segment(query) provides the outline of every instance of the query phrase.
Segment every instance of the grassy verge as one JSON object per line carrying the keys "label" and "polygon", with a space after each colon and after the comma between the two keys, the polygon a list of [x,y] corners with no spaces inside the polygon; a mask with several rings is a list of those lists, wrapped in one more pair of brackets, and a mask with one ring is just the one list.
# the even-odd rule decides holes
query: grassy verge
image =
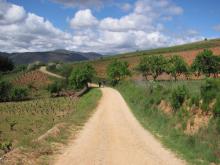
{"label": "grassy verge", "polygon": [[[92,113],[97,104],[97,103],[101,96],[101,91],[98,89],[92,89],[78,100],[72,100],[69,98],[47,98],[30,101],[23,102],[7,103],[0,103],[0,141],[3,145],[6,141],[11,141],[14,148],[22,148],[22,152],[28,153],[32,153],[32,155],[38,155],[33,159],[37,159],[40,157],[47,159],[49,155],[53,154],[53,150],[52,145],[54,142],[63,143],[67,142],[67,140],[70,134],[79,129],[86,121]],[[50,136],[42,141],[34,141],[48,130],[52,128],[56,125],[64,122],[64,126],[60,127],[60,132],[54,136]],[[12,129],[11,127],[11,123],[16,123]],[[13,163],[17,163],[15,159]],[[25,160],[18,160],[23,161]],[[25,162],[18,162],[23,163]]]}
{"label": "grassy verge", "polygon": [[[144,127],[152,132],[155,136],[161,140],[164,145],[172,150],[192,164],[210,164],[211,162],[218,163],[220,162],[219,154],[220,150],[220,133],[216,130],[218,122],[217,119],[211,119],[207,128],[200,129],[198,133],[194,135],[185,135],[183,127],[181,128],[177,127],[178,124],[185,125],[189,115],[187,111],[182,110],[177,112],[173,115],[167,115],[157,108],[161,100],[169,100],[171,93],[170,89],[178,84],[172,84],[175,83],[186,83],[184,82],[158,82],[150,84],[139,84],[129,81],[120,84],[116,87],[121,93],[131,108],[133,112],[136,117]],[[192,94],[198,93],[198,90],[203,82],[195,81],[197,82],[188,82],[187,87]]]}

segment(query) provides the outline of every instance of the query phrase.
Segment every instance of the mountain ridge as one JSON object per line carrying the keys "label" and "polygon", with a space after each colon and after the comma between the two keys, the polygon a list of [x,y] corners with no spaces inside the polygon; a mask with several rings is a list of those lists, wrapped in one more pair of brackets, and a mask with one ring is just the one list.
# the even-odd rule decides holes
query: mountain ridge
{"label": "mountain ridge", "polygon": [[101,58],[102,56],[101,54],[93,52],[79,52],[71,51],[63,49],[56,49],[58,50],[39,52],[18,52],[12,53],[0,52],[0,55],[6,56],[13,60],[14,63],[17,64],[27,64],[35,62],[35,61],[39,61],[44,63],[55,62],[71,62],[80,61],[93,60]]}

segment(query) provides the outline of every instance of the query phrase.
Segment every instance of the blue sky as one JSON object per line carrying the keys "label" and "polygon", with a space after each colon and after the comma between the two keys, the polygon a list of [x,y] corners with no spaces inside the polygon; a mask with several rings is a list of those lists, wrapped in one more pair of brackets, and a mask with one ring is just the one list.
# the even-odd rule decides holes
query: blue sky
{"label": "blue sky", "polygon": [[54,49],[67,49],[77,51],[93,51],[105,54],[109,54],[168,46],[192,42],[206,38],[218,38],[220,34],[220,0],[212,0],[212,4],[207,0],[159,0],[155,1],[151,0],[76,0],[0,0],[0,27],[3,37],[0,37],[0,43],[1,51],[13,52],[14,51],[42,51]]}

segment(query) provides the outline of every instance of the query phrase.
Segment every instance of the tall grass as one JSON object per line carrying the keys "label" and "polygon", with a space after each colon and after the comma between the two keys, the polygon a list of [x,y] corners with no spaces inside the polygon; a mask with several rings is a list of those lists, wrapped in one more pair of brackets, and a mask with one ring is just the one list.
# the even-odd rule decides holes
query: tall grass
{"label": "tall grass", "polygon": [[[188,135],[184,134],[184,130],[186,125],[186,122],[189,118],[189,114],[186,110],[182,109],[178,111],[172,115],[165,115],[162,111],[158,109],[158,105],[163,98],[169,100],[171,93],[171,89],[176,86],[175,82],[159,82],[148,84],[141,85],[130,81],[121,83],[117,88],[120,91],[131,108],[133,112],[136,117],[144,127],[152,132],[156,137],[160,139],[165,146],[171,149],[176,152],[182,157],[192,164],[208,164],[212,162],[218,163],[220,162],[220,158],[218,154],[220,150],[220,132],[217,131],[217,119],[212,119],[209,124],[207,128],[201,129],[197,134],[193,135]],[[189,90],[193,93],[197,93],[200,87],[202,82],[188,82],[187,86]],[[183,126],[181,128],[177,127],[178,123]],[[180,84],[186,82],[177,82]],[[199,88],[194,90],[194,87]]]}

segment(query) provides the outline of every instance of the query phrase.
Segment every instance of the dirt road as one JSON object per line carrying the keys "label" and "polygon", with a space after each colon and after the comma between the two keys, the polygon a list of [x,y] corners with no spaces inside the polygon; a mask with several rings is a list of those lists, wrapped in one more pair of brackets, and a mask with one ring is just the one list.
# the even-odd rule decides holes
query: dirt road
{"label": "dirt road", "polygon": [[54,164],[57,165],[181,165],[186,163],[175,156],[175,155],[166,149],[147,131],[140,125],[131,112],[129,108],[122,97],[119,92],[111,88],[101,88],[103,95],[100,101],[95,113],[86,124],[76,139],[71,142],[65,150],[57,159]]}
{"label": "dirt road", "polygon": [[42,68],[41,66],[39,70],[44,73],[53,77],[60,78],[60,79],[64,79],[65,78],[61,76],[48,71],[47,72],[46,66],[42,66]]}

